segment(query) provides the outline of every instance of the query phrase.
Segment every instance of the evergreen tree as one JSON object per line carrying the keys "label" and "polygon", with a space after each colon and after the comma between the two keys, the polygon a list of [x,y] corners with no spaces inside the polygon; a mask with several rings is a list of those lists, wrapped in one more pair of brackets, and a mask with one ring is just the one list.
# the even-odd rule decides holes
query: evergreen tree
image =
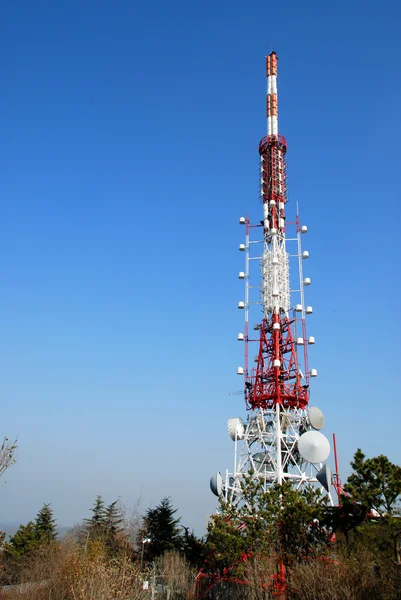
{"label": "evergreen tree", "polygon": [[123,518],[121,509],[119,505],[118,501],[114,501],[106,508],[105,513],[105,525],[108,537],[115,538],[122,530],[121,524],[123,523]]}
{"label": "evergreen tree", "polygon": [[44,504],[42,508],[38,513],[34,522],[30,521],[27,525],[21,525],[15,534],[7,542],[3,544],[4,556],[3,562],[4,574],[9,583],[16,583],[20,581],[22,570],[30,559],[35,551],[40,549],[43,544],[49,544],[55,539],[57,535],[52,511],[49,504]]}
{"label": "evergreen tree", "polygon": [[127,550],[127,545],[128,541],[126,536],[122,535],[123,531],[123,527],[121,525],[123,522],[123,516],[118,501],[115,501],[106,508],[105,527],[105,536],[104,540],[109,554],[114,555],[118,554],[120,550]]}
{"label": "evergreen tree", "polygon": [[121,525],[123,522],[123,516],[118,501],[114,501],[110,505],[106,506],[101,495],[96,498],[94,506],[91,510],[93,517],[84,520],[86,532],[86,537],[81,536],[81,542],[85,544],[88,540],[100,542],[102,548],[110,556],[114,556],[119,553],[122,549],[127,549],[127,540],[123,533],[123,528]]}
{"label": "evergreen tree", "polygon": [[331,531],[324,526],[327,505],[324,498],[317,490],[310,488],[295,490],[288,481],[281,485],[275,484],[265,493],[262,482],[254,483],[251,472],[242,483],[243,504],[234,508],[222,501],[220,514],[214,516],[212,522],[209,526],[206,544],[208,567],[212,572],[221,572],[228,568],[233,575],[243,575],[247,558],[261,558],[273,555],[286,566],[292,565],[326,553],[330,543]]}
{"label": "evergreen tree", "polygon": [[[401,565],[401,523],[399,502],[401,497],[401,467],[393,463],[384,455],[367,459],[362,450],[358,449],[355,454],[351,465],[354,471],[349,477],[344,487],[345,491],[351,494],[351,499],[344,498],[343,505],[348,508],[352,516],[358,513],[362,513],[364,518],[353,524],[354,526],[349,528],[356,540],[364,540],[369,546],[382,555],[392,556],[397,565]],[[371,508],[376,510],[380,516],[378,520],[371,517]],[[348,546],[350,542],[349,532],[345,532]]]}
{"label": "evergreen tree", "polygon": [[173,518],[177,511],[172,504],[170,498],[166,497],[153,509],[148,509],[144,518],[143,529],[143,539],[147,538],[151,541],[145,545],[144,554],[146,560],[152,560],[156,557],[160,556],[168,550],[180,550],[182,539],[179,525],[180,519]]}
{"label": "evergreen tree", "polygon": [[87,530],[89,534],[92,539],[102,537],[105,535],[107,526],[107,510],[104,503],[102,496],[98,495],[94,504],[94,508],[90,509],[92,513],[92,517],[89,519],[85,519],[84,521]]}
{"label": "evergreen tree", "polygon": [[21,571],[35,549],[38,545],[38,541],[35,534],[35,526],[33,522],[30,522],[26,525],[21,525],[15,534],[3,546],[3,552],[1,570],[1,574],[3,582],[12,584],[20,582]]}
{"label": "evergreen tree", "polygon": [[204,542],[200,539],[196,537],[193,531],[189,532],[189,528],[183,527],[184,532],[181,541],[181,550],[189,564],[195,567],[200,568],[203,563],[205,551],[205,547]]}
{"label": "evergreen tree", "polygon": [[386,456],[382,455],[367,460],[361,449],[358,449],[355,454],[351,465],[354,471],[349,477],[343,489],[352,495],[353,500],[360,503],[370,509],[373,508],[382,515],[386,514],[391,515],[396,507],[401,494],[401,467],[390,462]]}
{"label": "evergreen tree", "polygon": [[13,559],[20,559],[27,555],[37,544],[37,538],[35,532],[35,525],[32,521],[25,525],[21,525],[17,531],[4,546],[6,554]]}
{"label": "evergreen tree", "polygon": [[34,526],[36,539],[41,543],[48,543],[53,540],[57,537],[57,533],[55,523],[56,522],[53,516],[53,512],[49,504],[44,504],[38,513],[35,522]]}

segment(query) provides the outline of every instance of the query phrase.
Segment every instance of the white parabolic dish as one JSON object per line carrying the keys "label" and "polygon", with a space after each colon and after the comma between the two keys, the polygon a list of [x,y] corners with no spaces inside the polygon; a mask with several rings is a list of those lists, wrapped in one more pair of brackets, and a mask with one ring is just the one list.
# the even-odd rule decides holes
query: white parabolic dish
{"label": "white parabolic dish", "polygon": [[228,432],[232,440],[234,441],[237,439],[242,439],[244,434],[245,428],[244,424],[241,418],[230,418],[227,424],[228,428]]}
{"label": "white parabolic dish", "polygon": [[330,453],[330,445],[328,439],[321,433],[317,431],[309,431],[300,436],[298,443],[298,450],[304,460],[311,463],[315,464],[323,462],[327,459]]}
{"label": "white parabolic dish", "polygon": [[319,408],[312,406],[311,406],[308,411],[308,420],[310,424],[314,429],[319,430],[323,428],[324,424],[324,417],[323,413]]}
{"label": "white parabolic dish", "polygon": [[223,486],[222,477],[220,472],[218,472],[210,478],[210,486],[211,490],[216,496],[220,496],[222,494],[222,490]]}

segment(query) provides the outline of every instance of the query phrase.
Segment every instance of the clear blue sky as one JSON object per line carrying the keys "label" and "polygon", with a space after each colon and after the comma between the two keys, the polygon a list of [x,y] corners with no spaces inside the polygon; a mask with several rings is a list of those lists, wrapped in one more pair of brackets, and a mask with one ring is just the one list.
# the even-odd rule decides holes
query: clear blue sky
{"label": "clear blue sky", "polygon": [[120,496],[128,506],[140,498],[142,510],[170,494],[185,524],[202,532],[205,518],[216,506],[208,487],[211,474],[232,465],[232,446],[226,430],[227,417],[246,415],[241,397],[227,394],[242,387],[236,372],[244,348],[235,340],[244,316],[235,307],[244,294],[236,275],[244,259],[237,249],[244,236],[237,218],[246,211],[258,219],[258,141],[265,133],[265,56],[273,47],[279,55],[280,130],[288,139],[289,213],[299,200],[301,216],[309,228],[308,301],[315,307],[308,331],[317,338],[309,360],[320,372],[312,390],[312,402],[325,410],[327,435],[337,431],[341,468],[345,472],[358,445],[369,455],[384,453],[400,464],[400,269],[400,4],[396,2],[242,2],[236,1],[172,2],[7,0],[1,3],[0,186],[0,293],[1,435],[19,436],[19,463],[9,471],[0,487],[0,521],[29,521],[44,502],[51,502],[60,525],[68,525],[86,516],[97,493],[110,502]]}

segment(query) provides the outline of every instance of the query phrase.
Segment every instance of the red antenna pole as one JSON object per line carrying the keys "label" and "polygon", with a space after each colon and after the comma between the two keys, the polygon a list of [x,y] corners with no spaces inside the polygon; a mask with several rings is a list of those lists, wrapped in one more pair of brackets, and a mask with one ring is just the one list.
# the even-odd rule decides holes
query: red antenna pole
{"label": "red antenna pole", "polygon": [[338,502],[340,505],[340,500],[341,486],[339,472],[338,457],[337,452],[336,435],[337,434],[333,433],[333,445],[335,464],[335,485],[337,493],[338,498]]}

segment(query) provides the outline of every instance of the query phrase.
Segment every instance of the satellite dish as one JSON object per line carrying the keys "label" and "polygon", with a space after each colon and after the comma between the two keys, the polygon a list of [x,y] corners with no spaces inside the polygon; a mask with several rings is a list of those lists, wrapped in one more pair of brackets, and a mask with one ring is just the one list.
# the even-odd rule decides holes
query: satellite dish
{"label": "satellite dish", "polygon": [[310,424],[315,430],[319,430],[323,428],[324,424],[324,417],[323,413],[319,408],[311,406],[308,411],[307,416],[308,420]]}
{"label": "satellite dish", "polygon": [[222,477],[220,472],[218,472],[210,478],[210,488],[213,494],[219,497],[222,493],[223,485]]}
{"label": "satellite dish", "polygon": [[330,453],[330,445],[328,440],[324,435],[317,431],[307,431],[306,433],[302,434],[298,441],[298,449],[300,454],[304,460],[313,464],[324,462],[328,457]]}
{"label": "satellite dish", "polygon": [[232,419],[228,419],[228,423],[227,424],[228,428],[228,432],[230,436],[233,441],[243,438],[245,430],[245,427],[243,422],[241,418],[230,418]]}
{"label": "satellite dish", "polygon": [[328,492],[329,492],[332,480],[332,473],[330,468],[328,464],[326,463],[319,471],[316,476],[317,479],[326,490]]}

